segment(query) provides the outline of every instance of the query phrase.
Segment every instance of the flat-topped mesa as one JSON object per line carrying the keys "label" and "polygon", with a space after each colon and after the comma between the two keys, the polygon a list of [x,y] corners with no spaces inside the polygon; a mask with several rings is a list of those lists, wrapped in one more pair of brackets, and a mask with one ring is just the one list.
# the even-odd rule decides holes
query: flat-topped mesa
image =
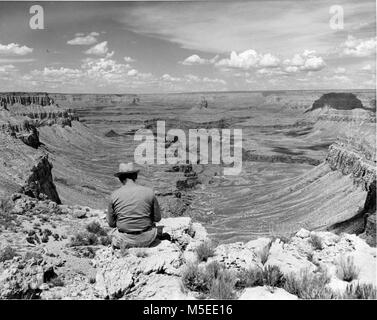
{"label": "flat-topped mesa", "polygon": [[22,106],[20,105],[14,105],[8,109],[14,114],[19,116],[23,116],[29,118],[32,124],[37,127],[46,126],[50,126],[55,124],[63,126],[71,126],[73,121],[79,121],[79,117],[76,115],[72,109],[63,109],[54,105],[45,106],[35,105]]}

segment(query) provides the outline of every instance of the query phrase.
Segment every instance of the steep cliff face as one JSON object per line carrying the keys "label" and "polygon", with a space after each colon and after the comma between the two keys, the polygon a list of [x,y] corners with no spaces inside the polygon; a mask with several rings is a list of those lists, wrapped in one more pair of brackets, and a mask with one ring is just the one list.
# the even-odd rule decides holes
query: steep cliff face
{"label": "steep cliff face", "polygon": [[367,192],[367,196],[363,207],[356,216],[349,220],[334,226],[335,229],[348,229],[354,225],[359,230],[353,230],[357,233],[362,233],[362,236],[372,245],[376,245],[376,170],[376,162],[361,152],[353,151],[351,146],[340,143],[337,143],[330,146],[328,155],[326,161],[332,170],[340,171],[344,175],[349,175],[354,182],[354,184]]}

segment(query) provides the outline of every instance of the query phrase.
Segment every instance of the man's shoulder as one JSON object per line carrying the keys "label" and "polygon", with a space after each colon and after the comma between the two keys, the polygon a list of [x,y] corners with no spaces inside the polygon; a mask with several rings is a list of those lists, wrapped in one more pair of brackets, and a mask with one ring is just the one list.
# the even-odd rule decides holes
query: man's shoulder
{"label": "man's shoulder", "polygon": [[117,197],[118,197],[118,196],[122,191],[122,187],[119,188],[115,190],[111,193],[110,198],[113,199]]}
{"label": "man's shoulder", "polygon": [[146,186],[138,185],[137,185],[138,187],[143,193],[154,196],[154,190],[151,188]]}

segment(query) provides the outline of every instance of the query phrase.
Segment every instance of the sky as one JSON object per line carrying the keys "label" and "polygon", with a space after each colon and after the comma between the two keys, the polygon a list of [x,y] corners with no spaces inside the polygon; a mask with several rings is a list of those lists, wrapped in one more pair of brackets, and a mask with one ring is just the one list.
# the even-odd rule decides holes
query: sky
{"label": "sky", "polygon": [[[137,2],[32,2],[0,1],[0,91],[34,91],[88,93],[151,93],[207,91],[288,90],[372,89],[376,88],[376,1],[299,1],[282,0],[278,1],[249,1]],[[30,7],[37,4],[43,8],[44,29],[32,29],[29,24],[31,18]],[[343,26],[340,15],[343,11]]]}

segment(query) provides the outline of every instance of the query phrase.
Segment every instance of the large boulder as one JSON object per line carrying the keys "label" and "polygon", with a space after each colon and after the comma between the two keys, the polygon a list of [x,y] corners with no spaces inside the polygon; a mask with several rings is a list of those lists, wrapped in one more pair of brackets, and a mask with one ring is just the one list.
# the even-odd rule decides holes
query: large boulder
{"label": "large boulder", "polygon": [[131,248],[122,252],[108,248],[98,251],[94,261],[94,265],[97,269],[96,282],[96,289],[99,295],[104,298],[119,298],[132,291],[131,289],[139,282],[145,281],[149,282],[155,274],[159,274],[172,275],[176,276],[180,274],[180,269],[183,264],[181,250],[177,245],[165,240],[155,247],[147,248]]}

